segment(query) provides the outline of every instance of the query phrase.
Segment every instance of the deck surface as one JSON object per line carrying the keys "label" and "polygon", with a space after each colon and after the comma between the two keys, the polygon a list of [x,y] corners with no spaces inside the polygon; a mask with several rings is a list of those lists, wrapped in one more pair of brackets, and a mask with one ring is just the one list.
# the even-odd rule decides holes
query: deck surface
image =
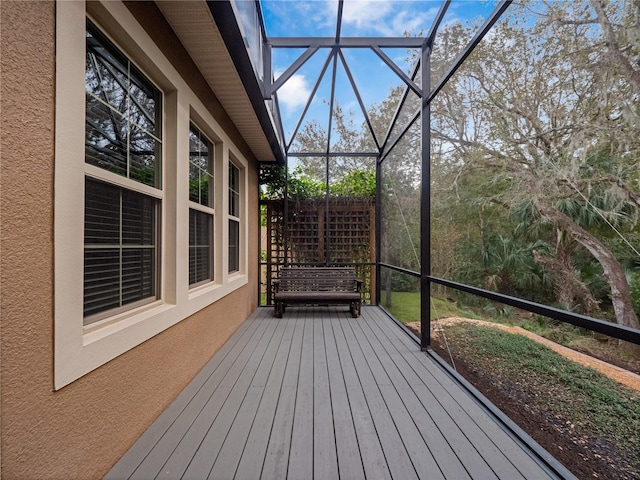
{"label": "deck surface", "polygon": [[289,307],[281,320],[272,317],[272,309],[259,308],[242,326],[106,476],[111,479],[187,478],[192,479],[361,479],[536,479],[555,478],[553,472],[510,435],[450,376],[377,307],[363,307],[361,318],[353,319],[345,307],[305,308]]}

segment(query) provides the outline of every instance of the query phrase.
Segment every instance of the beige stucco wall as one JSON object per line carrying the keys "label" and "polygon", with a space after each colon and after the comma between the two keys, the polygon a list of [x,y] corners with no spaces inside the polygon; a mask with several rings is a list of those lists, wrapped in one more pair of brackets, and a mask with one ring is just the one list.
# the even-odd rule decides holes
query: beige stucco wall
{"label": "beige stucco wall", "polygon": [[[109,469],[235,330],[256,306],[257,263],[251,255],[258,250],[257,210],[250,207],[249,230],[249,281],[248,285],[58,391],[53,391],[53,197],[55,78],[55,5],[51,2],[16,2],[1,0],[0,4],[2,77],[0,95],[2,123],[0,196],[1,208],[1,325],[1,471],[3,479],[100,478]],[[249,206],[257,205],[257,172],[254,164],[249,170]],[[211,98],[212,111],[220,107]]]}

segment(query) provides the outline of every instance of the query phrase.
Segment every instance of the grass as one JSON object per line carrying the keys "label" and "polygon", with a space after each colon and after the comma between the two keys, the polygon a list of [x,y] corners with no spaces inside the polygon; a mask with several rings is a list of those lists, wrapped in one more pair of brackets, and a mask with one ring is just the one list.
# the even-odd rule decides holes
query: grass
{"label": "grass", "polygon": [[582,366],[565,358],[546,347],[526,337],[486,327],[482,327],[466,323],[447,328],[447,337],[467,363],[475,366],[481,371],[496,373],[511,382],[514,389],[527,389],[535,400],[536,408],[561,416],[570,424],[581,430],[610,440],[613,444],[630,452],[640,452],[640,394],[618,384],[595,370]]}
{"label": "grass", "polygon": [[[386,304],[386,297],[385,292],[382,292],[380,304],[386,308],[396,319],[404,323],[420,321],[420,293],[416,292],[392,292],[392,304],[390,308]],[[475,318],[479,318],[473,312],[459,308],[455,303],[441,298],[432,297],[431,306],[431,312],[432,318],[458,317]]]}

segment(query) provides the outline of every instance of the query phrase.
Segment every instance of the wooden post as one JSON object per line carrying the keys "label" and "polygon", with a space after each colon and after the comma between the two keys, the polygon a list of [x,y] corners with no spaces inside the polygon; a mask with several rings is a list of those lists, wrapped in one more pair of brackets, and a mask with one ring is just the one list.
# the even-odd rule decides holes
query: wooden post
{"label": "wooden post", "polygon": [[370,302],[373,306],[377,304],[376,291],[377,293],[376,284],[376,268],[375,264],[376,260],[376,218],[375,205],[369,207],[370,221],[369,243],[370,247],[370,262],[375,265],[370,267]]}
{"label": "wooden post", "polygon": [[320,205],[318,209],[318,262],[324,264],[325,260],[325,233],[326,205]]}

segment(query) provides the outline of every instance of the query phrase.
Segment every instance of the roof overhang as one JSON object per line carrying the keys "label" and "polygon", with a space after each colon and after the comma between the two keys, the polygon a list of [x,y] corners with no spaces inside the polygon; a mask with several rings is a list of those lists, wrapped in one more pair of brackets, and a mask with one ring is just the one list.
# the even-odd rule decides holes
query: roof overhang
{"label": "roof overhang", "polygon": [[231,3],[224,1],[207,2],[203,0],[193,1],[165,1],[161,0],[156,2],[163,15],[176,34],[258,161],[284,163],[284,152],[281,146],[270,114],[264,100],[261,88],[255,75]]}

